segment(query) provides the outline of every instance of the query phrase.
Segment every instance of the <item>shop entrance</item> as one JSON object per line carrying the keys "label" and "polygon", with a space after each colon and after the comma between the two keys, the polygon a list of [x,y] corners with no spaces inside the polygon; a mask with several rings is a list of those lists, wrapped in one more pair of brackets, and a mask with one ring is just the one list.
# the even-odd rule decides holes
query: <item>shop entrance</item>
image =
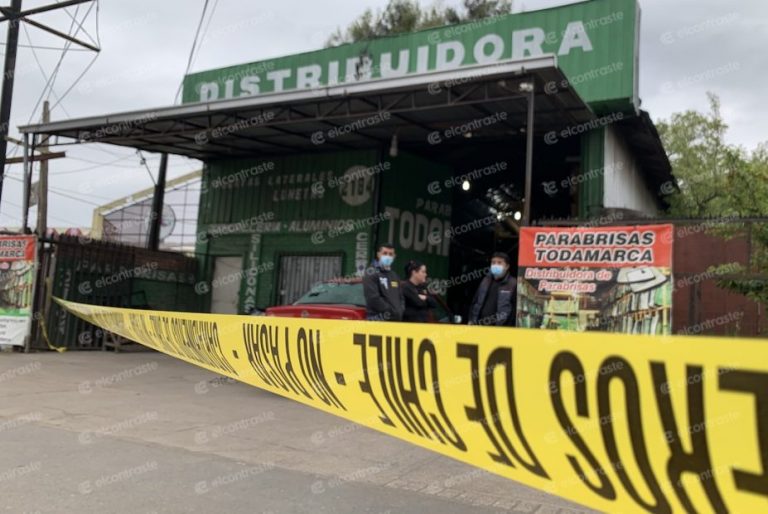
{"label": "shop entrance", "polygon": [[285,305],[292,304],[319,282],[341,276],[342,272],[342,255],[281,255],[279,259],[279,275],[277,292],[276,305]]}
{"label": "shop entrance", "polygon": [[[481,133],[455,141],[449,146],[411,148],[414,153],[452,170],[441,185],[452,189],[451,230],[449,261],[451,285],[448,301],[455,313],[466,314],[477,286],[493,252],[502,251],[512,258],[512,274],[517,275],[517,257],[519,249],[519,235],[525,204],[525,134],[511,127],[504,137],[484,137]],[[571,186],[580,172],[581,162],[581,146],[579,137],[546,145],[538,135],[534,153],[531,195],[531,219],[563,218],[575,215],[579,206],[576,188]]]}
{"label": "shop entrance", "polygon": [[243,256],[224,256],[215,258],[211,291],[211,312],[223,314],[238,314],[240,280],[242,274],[243,260]]}

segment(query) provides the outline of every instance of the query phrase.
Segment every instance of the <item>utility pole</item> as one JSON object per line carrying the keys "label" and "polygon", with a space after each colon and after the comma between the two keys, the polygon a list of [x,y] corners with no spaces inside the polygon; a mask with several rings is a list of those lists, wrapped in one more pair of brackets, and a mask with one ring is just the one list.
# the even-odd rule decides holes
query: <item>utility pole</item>
{"label": "utility pole", "polygon": [[[37,233],[40,238],[44,238],[47,230],[47,211],[48,189],[48,160],[44,160],[40,162],[40,171],[38,187],[37,220]],[[45,100],[43,104],[42,122],[46,123],[50,122],[49,100]],[[44,155],[49,152],[49,136],[44,136],[40,146],[40,152]]]}
{"label": "utility pole", "polygon": [[7,35],[2,92],[0,99],[0,198],[1,200],[4,180],[7,146],[7,137],[9,133],[9,129],[17,51],[18,47],[19,25],[20,21],[18,17],[21,11],[22,0],[11,0],[11,6],[3,11],[9,19],[9,26]]}
{"label": "utility pole", "polygon": [[[24,155],[23,186],[22,222],[21,233],[28,233],[28,224],[30,203],[32,183],[33,165],[33,161],[30,160],[30,153],[28,143],[28,134],[25,134],[25,145],[23,151]],[[31,153],[34,154],[35,147],[36,135],[32,135],[32,142]]]}
{"label": "utility pole", "polygon": [[100,51],[99,48],[37,22],[27,18],[28,16],[51,11],[93,1],[94,0],[67,0],[22,11],[22,0],[11,0],[10,7],[0,6],[0,22],[5,21],[9,22],[5,51],[4,73],[2,83],[2,92],[0,96],[0,198],[1,200],[5,172],[8,137],[10,130],[10,121],[19,33],[19,24],[24,21],[37,28],[94,51]]}
{"label": "utility pole", "polygon": [[166,185],[166,181],[168,158],[168,154],[164,152],[161,156],[157,182],[155,188],[151,210],[148,243],[147,247],[151,250],[157,251],[159,249],[160,231],[162,220],[162,214],[164,202],[164,196]]}

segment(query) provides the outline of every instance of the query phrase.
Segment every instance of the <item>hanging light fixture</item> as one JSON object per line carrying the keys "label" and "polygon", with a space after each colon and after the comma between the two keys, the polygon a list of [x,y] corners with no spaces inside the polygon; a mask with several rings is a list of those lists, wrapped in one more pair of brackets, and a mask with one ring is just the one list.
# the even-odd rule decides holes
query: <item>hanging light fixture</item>
{"label": "hanging light fixture", "polygon": [[394,158],[398,156],[399,149],[398,146],[398,139],[397,132],[395,132],[392,137],[389,152],[389,156]]}

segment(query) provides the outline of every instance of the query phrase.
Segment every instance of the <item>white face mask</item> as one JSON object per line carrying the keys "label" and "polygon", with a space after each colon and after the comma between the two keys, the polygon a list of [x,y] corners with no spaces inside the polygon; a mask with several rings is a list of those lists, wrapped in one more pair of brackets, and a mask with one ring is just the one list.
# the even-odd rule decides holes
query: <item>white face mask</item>
{"label": "white face mask", "polygon": [[505,271],[506,271],[504,266],[499,264],[492,264],[490,267],[490,271],[493,276],[495,277],[499,277],[503,275]]}

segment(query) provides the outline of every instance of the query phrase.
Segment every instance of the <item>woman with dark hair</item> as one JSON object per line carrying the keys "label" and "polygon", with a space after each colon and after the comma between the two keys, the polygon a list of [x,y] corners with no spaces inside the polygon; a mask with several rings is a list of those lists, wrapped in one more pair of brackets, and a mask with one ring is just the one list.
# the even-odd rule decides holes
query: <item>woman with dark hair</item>
{"label": "woman with dark hair", "polygon": [[403,283],[403,293],[405,300],[405,311],[403,317],[403,321],[410,322],[420,322],[424,323],[429,321],[429,310],[437,307],[436,301],[428,293],[426,288],[427,274],[426,265],[418,261],[408,261],[408,263],[405,268],[406,279]]}

